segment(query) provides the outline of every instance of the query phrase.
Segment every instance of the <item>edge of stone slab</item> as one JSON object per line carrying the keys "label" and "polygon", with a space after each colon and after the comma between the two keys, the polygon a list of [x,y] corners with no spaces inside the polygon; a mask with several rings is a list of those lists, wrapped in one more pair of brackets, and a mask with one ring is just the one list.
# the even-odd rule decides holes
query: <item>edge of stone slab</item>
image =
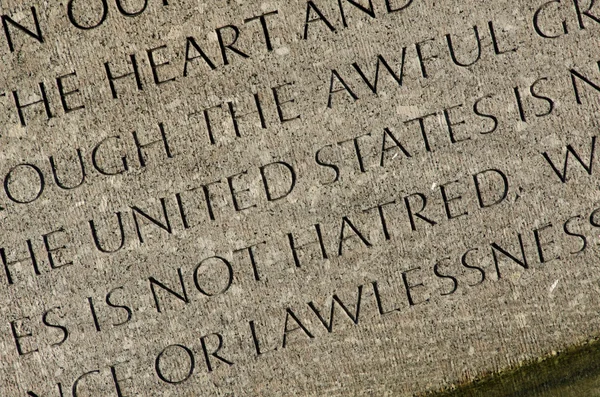
{"label": "edge of stone slab", "polygon": [[444,388],[414,394],[414,397],[507,397],[513,396],[526,397],[538,396],[542,393],[550,393],[570,385],[578,384],[580,388],[585,388],[594,379],[600,380],[600,335],[593,338],[568,347],[558,352],[554,351],[534,359],[527,360],[515,365],[496,372],[481,374],[470,380],[457,381]]}

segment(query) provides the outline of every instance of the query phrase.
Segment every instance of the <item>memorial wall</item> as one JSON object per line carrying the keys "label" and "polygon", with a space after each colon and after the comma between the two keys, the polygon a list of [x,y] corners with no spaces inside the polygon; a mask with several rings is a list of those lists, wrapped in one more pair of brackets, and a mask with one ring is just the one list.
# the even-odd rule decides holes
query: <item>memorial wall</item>
{"label": "memorial wall", "polygon": [[600,149],[596,147],[600,117],[600,6],[589,0],[440,1],[428,0],[199,1],[195,0],[3,0],[0,9],[0,396],[16,397],[251,396],[409,396],[441,390],[579,345],[600,335]]}

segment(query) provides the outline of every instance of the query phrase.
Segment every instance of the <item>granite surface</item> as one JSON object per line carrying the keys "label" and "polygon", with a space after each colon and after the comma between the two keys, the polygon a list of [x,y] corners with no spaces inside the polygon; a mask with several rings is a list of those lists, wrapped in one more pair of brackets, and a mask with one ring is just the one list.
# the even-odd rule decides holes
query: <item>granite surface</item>
{"label": "granite surface", "polygon": [[0,76],[0,222],[0,395],[13,397],[172,396],[408,396],[474,379],[598,337],[600,326],[600,205],[597,137],[600,84],[600,6],[583,0],[448,1],[420,0],[209,1],[185,0],[6,0],[1,2]]}

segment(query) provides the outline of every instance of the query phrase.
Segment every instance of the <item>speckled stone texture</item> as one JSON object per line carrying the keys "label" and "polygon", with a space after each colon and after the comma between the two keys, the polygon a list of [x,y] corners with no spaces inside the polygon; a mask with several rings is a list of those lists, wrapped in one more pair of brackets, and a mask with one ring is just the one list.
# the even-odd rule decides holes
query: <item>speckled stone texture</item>
{"label": "speckled stone texture", "polygon": [[411,396],[498,371],[600,335],[599,263],[600,201],[596,143],[600,86],[600,8],[584,0],[452,1],[415,0],[213,1],[183,0],[2,0],[0,112],[0,223],[0,395],[9,397],[254,396]]}

